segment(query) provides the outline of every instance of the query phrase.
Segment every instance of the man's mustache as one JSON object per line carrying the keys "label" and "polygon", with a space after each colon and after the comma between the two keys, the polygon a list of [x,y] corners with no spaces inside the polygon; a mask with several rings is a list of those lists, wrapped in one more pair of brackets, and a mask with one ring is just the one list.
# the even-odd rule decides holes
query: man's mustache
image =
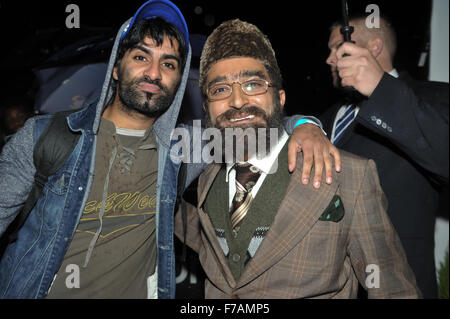
{"label": "man's mustache", "polygon": [[166,88],[161,84],[160,80],[152,80],[148,78],[144,77],[142,78],[140,78],[133,81],[135,85],[137,85],[141,83],[146,83],[158,86],[163,92],[167,92]]}

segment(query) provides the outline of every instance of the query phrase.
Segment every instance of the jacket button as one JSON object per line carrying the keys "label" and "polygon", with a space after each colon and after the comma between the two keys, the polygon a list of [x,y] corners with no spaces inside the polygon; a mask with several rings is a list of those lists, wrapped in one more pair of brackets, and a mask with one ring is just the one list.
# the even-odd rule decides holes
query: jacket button
{"label": "jacket button", "polygon": [[241,258],[239,254],[235,253],[237,254],[233,254],[232,257],[233,262],[237,262],[236,263],[240,261],[240,257]]}
{"label": "jacket button", "polygon": [[382,121],[381,119],[377,119],[376,122],[377,125],[381,125]]}
{"label": "jacket button", "polygon": [[84,188],[80,186],[78,189],[80,191],[84,190],[82,189]]}

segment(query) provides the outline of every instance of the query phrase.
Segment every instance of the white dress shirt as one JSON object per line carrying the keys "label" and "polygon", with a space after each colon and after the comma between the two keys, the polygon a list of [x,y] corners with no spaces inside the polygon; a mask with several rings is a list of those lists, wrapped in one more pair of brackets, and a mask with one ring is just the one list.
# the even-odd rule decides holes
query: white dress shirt
{"label": "white dress shirt", "polygon": [[[256,167],[261,170],[261,175],[256,183],[253,187],[251,193],[252,197],[255,198],[257,193],[265,179],[268,173],[275,173],[278,165],[277,159],[279,154],[288,140],[289,136],[284,130],[283,133],[277,144],[269,155],[261,159],[258,159],[254,156],[246,162]],[[231,209],[233,199],[236,192],[236,187],[235,180],[236,172],[233,167],[235,163],[227,163],[226,177],[226,181],[229,182],[229,208]]]}

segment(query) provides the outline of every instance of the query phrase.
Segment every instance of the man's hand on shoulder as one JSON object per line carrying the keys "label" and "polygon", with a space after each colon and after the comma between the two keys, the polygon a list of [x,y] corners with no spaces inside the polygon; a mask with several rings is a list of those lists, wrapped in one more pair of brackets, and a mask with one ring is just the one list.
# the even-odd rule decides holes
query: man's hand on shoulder
{"label": "man's hand on shoulder", "polygon": [[297,153],[301,151],[303,154],[302,181],[303,184],[309,184],[311,171],[314,163],[314,187],[319,188],[321,184],[323,168],[325,167],[325,181],[328,185],[332,183],[332,174],[333,156],[336,170],[339,173],[341,169],[341,162],[339,150],[333,145],[322,131],[321,128],[314,124],[307,123],[300,125],[294,129],[293,133],[289,141],[288,150],[288,155],[289,171],[293,172],[296,166],[296,161]]}

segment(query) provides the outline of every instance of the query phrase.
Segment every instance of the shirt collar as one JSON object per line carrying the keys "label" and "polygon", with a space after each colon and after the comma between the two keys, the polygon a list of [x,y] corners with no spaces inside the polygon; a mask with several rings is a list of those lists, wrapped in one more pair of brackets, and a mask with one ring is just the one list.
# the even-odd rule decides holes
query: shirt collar
{"label": "shirt collar", "polygon": [[[281,137],[271,153],[265,157],[261,159],[259,159],[255,156],[248,160],[248,163],[256,167],[264,173],[269,175],[270,170],[274,163],[277,159],[279,154],[283,148],[289,137],[289,136],[284,129]],[[227,163],[226,172],[226,179],[228,183],[228,179],[229,173],[233,167],[235,163]]]}
{"label": "shirt collar", "polygon": [[398,71],[394,68],[394,69],[387,73],[396,78],[400,77],[399,76],[399,75]]}

